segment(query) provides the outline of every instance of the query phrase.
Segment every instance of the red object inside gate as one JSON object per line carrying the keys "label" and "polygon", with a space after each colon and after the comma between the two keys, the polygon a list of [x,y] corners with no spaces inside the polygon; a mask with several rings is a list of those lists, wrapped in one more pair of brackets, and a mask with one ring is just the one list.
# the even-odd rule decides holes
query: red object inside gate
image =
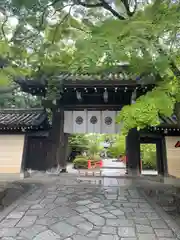
{"label": "red object inside gate", "polygon": [[92,165],[92,164],[91,160],[88,160],[88,169],[99,167],[102,168],[103,166],[103,161],[101,160]]}

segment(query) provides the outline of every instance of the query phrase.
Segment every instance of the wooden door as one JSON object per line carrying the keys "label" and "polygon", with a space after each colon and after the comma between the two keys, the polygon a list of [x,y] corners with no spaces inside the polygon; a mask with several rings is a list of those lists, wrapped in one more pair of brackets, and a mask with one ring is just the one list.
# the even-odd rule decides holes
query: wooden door
{"label": "wooden door", "polygon": [[28,169],[36,170],[40,171],[44,171],[48,169],[46,157],[47,157],[47,143],[48,145],[47,137],[39,137],[29,136],[27,142],[27,148],[25,164],[25,168]]}

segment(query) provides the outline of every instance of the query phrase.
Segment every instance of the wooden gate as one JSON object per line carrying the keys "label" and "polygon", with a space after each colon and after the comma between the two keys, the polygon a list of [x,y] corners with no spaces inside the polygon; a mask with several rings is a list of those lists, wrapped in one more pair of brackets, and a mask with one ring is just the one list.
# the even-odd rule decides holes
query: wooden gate
{"label": "wooden gate", "polygon": [[47,158],[48,142],[47,137],[43,136],[28,136],[27,143],[27,148],[25,162],[25,169],[29,169],[41,171],[44,171],[48,169]]}

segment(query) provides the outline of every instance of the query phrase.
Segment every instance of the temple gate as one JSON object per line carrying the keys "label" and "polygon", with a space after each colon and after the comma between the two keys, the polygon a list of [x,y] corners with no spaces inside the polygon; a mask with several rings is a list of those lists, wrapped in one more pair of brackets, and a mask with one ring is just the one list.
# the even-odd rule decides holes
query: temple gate
{"label": "temple gate", "polygon": [[[47,82],[29,80],[19,81],[22,90],[31,94],[34,95],[42,96],[43,100],[42,101],[45,108],[51,109],[53,114],[52,121],[52,126],[48,138],[50,148],[48,150],[48,162],[53,166],[60,158],[60,163],[63,169],[66,165],[66,159],[68,139],[68,133],[107,133],[111,134],[120,132],[121,127],[115,120],[117,115],[123,106],[131,104],[140,96],[151,90],[155,86],[151,84],[145,85],[139,84],[134,80],[128,80],[128,76],[121,73],[115,74],[111,73],[104,75],[91,75],[87,74],[77,75],[68,74],[59,76],[56,85],[59,86],[59,91],[55,100],[51,101],[45,99],[47,87]],[[126,153],[128,160],[128,165],[129,173],[138,174],[140,170],[140,144],[142,141],[140,132],[132,128],[126,138]],[[162,172],[162,167],[159,167],[159,172]]]}

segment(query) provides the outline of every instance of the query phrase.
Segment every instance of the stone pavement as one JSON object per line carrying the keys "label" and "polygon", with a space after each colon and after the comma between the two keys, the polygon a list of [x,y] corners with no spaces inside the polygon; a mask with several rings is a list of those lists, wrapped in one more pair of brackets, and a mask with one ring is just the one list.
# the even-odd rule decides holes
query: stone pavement
{"label": "stone pavement", "polygon": [[45,181],[44,185],[37,187],[26,194],[17,201],[14,206],[8,214],[2,218],[3,212],[0,215],[1,219],[0,224],[0,239],[5,240],[79,240],[155,240],[167,240],[178,239],[174,232],[179,233],[179,228],[175,228],[172,221],[163,217],[154,207],[150,205],[146,198],[135,188],[134,184],[108,186],[86,183],[79,183],[75,179],[66,177],[61,177],[51,178],[51,181]]}

